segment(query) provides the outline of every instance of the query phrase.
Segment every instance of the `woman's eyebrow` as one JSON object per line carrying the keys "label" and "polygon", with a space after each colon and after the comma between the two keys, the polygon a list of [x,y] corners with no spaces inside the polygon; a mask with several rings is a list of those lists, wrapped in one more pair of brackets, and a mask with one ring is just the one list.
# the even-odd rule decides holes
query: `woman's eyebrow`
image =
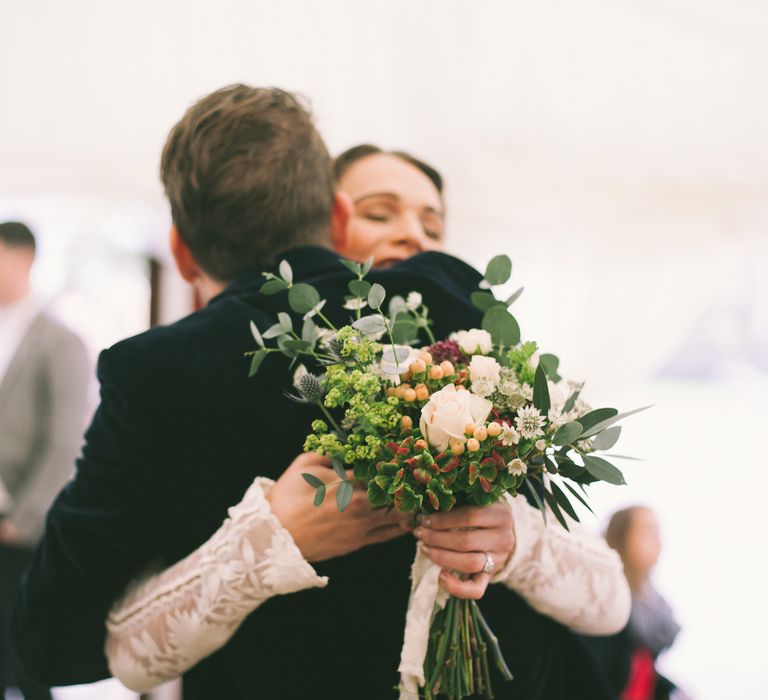
{"label": "woman's eyebrow", "polygon": [[357,204],[367,199],[371,198],[380,197],[384,197],[397,200],[401,199],[396,193],[390,192],[376,192],[363,195],[352,201]]}

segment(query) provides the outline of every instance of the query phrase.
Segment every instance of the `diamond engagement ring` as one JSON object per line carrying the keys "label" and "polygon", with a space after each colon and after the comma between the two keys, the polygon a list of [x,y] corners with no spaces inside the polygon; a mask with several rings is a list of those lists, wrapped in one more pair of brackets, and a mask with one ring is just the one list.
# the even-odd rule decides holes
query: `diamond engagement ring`
{"label": "diamond engagement ring", "polygon": [[488,574],[492,573],[495,568],[495,561],[488,552],[484,552],[485,557],[485,561],[484,565],[482,569],[482,573],[488,573]]}

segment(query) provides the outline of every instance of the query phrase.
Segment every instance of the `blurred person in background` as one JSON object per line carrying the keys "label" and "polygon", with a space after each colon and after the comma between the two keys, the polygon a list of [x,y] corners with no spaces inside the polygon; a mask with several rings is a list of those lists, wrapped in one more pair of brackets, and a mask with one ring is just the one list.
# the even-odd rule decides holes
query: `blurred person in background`
{"label": "blurred person in background", "polygon": [[52,697],[47,689],[23,676],[12,660],[8,638],[8,625],[11,603],[23,571],[43,531],[45,514],[55,496],[71,475],[85,424],[90,370],[85,347],[77,336],[44,312],[30,291],[30,273],[35,257],[35,238],[27,226],[17,222],[0,223],[0,698],[7,687],[19,687],[26,700]]}
{"label": "blurred person in background", "polygon": [[643,506],[632,506],[612,514],[606,533],[606,541],[621,557],[632,595],[631,615],[627,627],[618,635],[590,640],[604,674],[620,700],[687,700],[688,696],[657,671],[655,665],[657,658],[672,646],[680,628],[668,603],[655,588],[651,580],[651,574],[660,556],[661,544],[658,520],[653,510]]}

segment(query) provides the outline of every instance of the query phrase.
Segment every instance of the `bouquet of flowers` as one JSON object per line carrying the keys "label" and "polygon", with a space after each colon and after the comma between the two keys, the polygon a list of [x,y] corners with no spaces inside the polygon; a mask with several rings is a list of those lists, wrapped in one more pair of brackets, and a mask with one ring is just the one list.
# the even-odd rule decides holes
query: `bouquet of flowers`
{"label": "bouquet of flowers", "polygon": [[[252,322],[251,329],[259,348],[252,353],[251,375],[255,374],[269,353],[278,352],[303,363],[295,369],[293,400],[317,406],[318,412],[303,448],[328,456],[338,477],[336,496],[338,507],[344,511],[354,492],[347,470],[367,485],[368,499],[375,506],[416,514],[446,511],[462,505],[491,505],[503,497],[527,492],[546,520],[548,511],[567,529],[567,516],[579,521],[573,498],[588,508],[585,486],[596,481],[624,484],[620,470],[597,453],[614,447],[622,429],[616,424],[627,415],[612,408],[592,408],[581,398],[582,384],[561,379],[557,356],[538,353],[536,342],[521,342],[519,325],[508,309],[522,290],[502,302],[490,290],[510,279],[511,260],[499,255],[486,267],[484,290],[472,293],[472,303],[484,312],[481,329],[468,329],[439,340],[432,336],[429,312],[418,292],[391,298],[385,311],[386,291],[365,279],[372,264],[341,261],[354,275],[345,304],[351,316],[349,325],[337,329],[323,314],[325,302],[313,286],[292,281],[291,267],[283,260],[276,275],[268,273],[262,292],[272,294],[287,291],[289,307],[304,318],[299,332],[286,312],[262,334]],[[478,693],[492,698],[488,652],[505,678],[512,679],[495,637],[475,601],[449,598],[444,607],[435,606],[424,666],[424,698],[443,694],[455,699]],[[329,485],[307,473],[303,476],[315,490],[315,505],[322,503]],[[268,348],[266,341],[274,339],[277,345]],[[422,331],[429,342],[419,343]]]}

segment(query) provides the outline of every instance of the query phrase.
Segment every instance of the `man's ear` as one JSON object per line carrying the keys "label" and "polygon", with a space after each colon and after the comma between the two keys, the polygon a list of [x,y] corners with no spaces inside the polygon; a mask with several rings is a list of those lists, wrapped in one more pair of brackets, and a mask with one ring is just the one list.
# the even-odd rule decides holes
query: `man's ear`
{"label": "man's ear", "polygon": [[183,279],[189,283],[194,283],[200,275],[200,270],[187,244],[179,232],[176,226],[172,224],[169,235],[171,251],[178,270]]}
{"label": "man's ear", "polygon": [[347,193],[337,189],[335,194],[332,209],[331,220],[332,242],[334,248],[338,253],[344,250],[348,241],[348,231],[347,229],[353,209],[353,204],[351,199]]}

